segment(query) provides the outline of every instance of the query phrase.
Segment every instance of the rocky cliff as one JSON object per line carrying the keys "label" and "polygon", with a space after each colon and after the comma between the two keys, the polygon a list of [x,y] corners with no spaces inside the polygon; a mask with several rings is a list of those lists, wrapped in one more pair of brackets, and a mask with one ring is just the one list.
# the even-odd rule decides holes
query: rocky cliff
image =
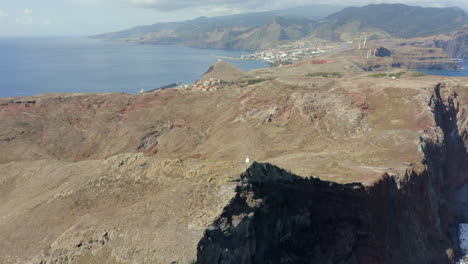
{"label": "rocky cliff", "polygon": [[[450,248],[450,241],[438,224],[445,216],[439,214],[439,195],[430,196],[433,187],[424,182],[429,180],[426,175],[408,174],[402,176],[414,179],[402,184],[400,178],[386,175],[382,180],[371,187],[366,188],[360,184],[338,184],[317,179],[306,179],[292,175],[268,164],[259,164],[249,168],[237,190],[237,196],[208,230],[198,246],[198,263],[419,263],[423,261],[430,263],[450,263],[452,255],[444,249]],[[258,181],[257,177],[265,178]]]}
{"label": "rocky cliff", "polygon": [[455,33],[449,37],[437,39],[435,41],[435,46],[441,48],[452,58],[464,59],[468,58],[468,33],[465,31],[461,31]]}
{"label": "rocky cliff", "polygon": [[339,184],[314,178],[303,178],[268,164],[255,164],[242,174],[236,191],[237,195],[224,210],[222,214],[206,232],[198,246],[197,263],[382,263],[453,263],[455,255],[450,246],[454,246],[457,253],[456,223],[450,202],[447,185],[458,186],[456,182],[466,182],[468,178],[466,174],[468,156],[458,129],[457,121],[458,107],[453,96],[443,99],[438,85],[430,102],[440,130],[435,141],[421,137],[421,147],[425,155],[426,168],[422,171],[415,171],[409,168],[403,173],[386,174],[374,185],[366,187],[359,183],[349,184]]}
{"label": "rocky cliff", "polygon": [[467,59],[467,41],[468,39],[466,30],[462,30],[458,31],[452,31],[454,32],[429,37],[408,39],[399,44],[406,47],[410,46],[424,48],[438,48],[443,49],[446,54],[451,58],[462,59]]}

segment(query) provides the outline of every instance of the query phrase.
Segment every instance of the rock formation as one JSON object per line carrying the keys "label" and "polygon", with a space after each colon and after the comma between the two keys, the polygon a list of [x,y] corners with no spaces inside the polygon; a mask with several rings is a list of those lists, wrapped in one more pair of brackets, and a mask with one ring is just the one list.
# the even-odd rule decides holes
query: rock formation
{"label": "rock formation", "polygon": [[208,70],[202,77],[199,81],[203,81],[211,79],[221,80],[227,82],[231,82],[237,80],[246,74],[245,72],[221,60],[219,60],[211,66]]}
{"label": "rock formation", "polygon": [[468,36],[467,32],[463,31],[459,32],[457,32],[453,37],[446,39],[439,39],[435,40],[435,46],[444,49],[445,52],[451,56],[451,58],[455,58],[464,59],[468,57],[467,55],[468,51]]}

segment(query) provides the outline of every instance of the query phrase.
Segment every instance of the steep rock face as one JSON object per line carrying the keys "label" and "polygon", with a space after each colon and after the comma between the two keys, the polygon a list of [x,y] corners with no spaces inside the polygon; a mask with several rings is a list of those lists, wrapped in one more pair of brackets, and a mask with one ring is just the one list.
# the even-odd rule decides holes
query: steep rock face
{"label": "steep rock face", "polygon": [[364,187],[359,184],[340,185],[329,182],[323,182],[317,179],[306,179],[296,176],[269,164],[255,164],[243,175],[237,190],[237,196],[225,210],[223,214],[215,223],[214,228],[207,231],[198,248],[198,263],[337,263],[341,262],[348,263],[356,262],[357,257],[353,249],[365,237],[368,226],[368,216],[365,211]]}
{"label": "steep rock face", "polygon": [[444,49],[445,52],[452,58],[456,58],[463,59],[468,58],[468,32],[462,32],[457,32],[456,35],[450,38],[440,39],[435,40],[434,43],[436,47]]}
{"label": "steep rock face", "polygon": [[449,56],[445,53],[443,49],[437,48],[430,48],[410,47],[406,46],[403,48],[395,48],[391,50],[392,67],[400,67],[412,69],[444,70],[459,70],[461,66],[458,62],[451,60]]}
{"label": "steep rock face", "polygon": [[243,181],[239,184],[236,197],[217,220],[212,228],[207,230],[198,247],[198,263],[422,263],[449,263],[449,257],[444,249],[449,248],[449,242],[440,228],[438,207],[431,204],[439,197],[431,197],[430,186],[426,184],[428,175],[419,175],[410,171],[404,176],[410,179],[402,187],[400,178],[388,176],[371,188],[366,188],[360,184],[339,184],[312,179],[304,179],[267,164],[254,164],[243,176]]}
{"label": "steep rock face", "polygon": [[438,84],[429,103],[436,120],[435,137],[421,136],[421,148],[425,155],[425,169],[421,171],[413,170],[410,165],[404,173],[391,173],[384,175],[380,181],[369,187],[358,184],[338,184],[311,178],[305,179],[268,164],[254,164],[243,174],[236,190],[237,194],[211,228],[206,231],[198,246],[198,263],[347,263],[452,263],[459,252],[456,235],[456,213],[448,202],[449,192],[467,180],[465,173],[462,169],[466,164],[466,149],[459,132],[459,124],[464,122],[457,119],[459,108],[456,102],[456,93],[444,94],[444,86]]}

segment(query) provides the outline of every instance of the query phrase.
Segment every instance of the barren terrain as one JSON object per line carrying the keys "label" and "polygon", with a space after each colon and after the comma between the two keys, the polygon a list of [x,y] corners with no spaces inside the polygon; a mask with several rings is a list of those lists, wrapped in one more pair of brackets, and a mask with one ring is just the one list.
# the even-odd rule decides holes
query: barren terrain
{"label": "barren terrain", "polygon": [[[270,163],[305,178],[315,177],[340,184],[359,183],[369,191],[386,177],[394,177],[401,186],[425,174],[438,175],[436,194],[458,188],[467,181],[466,151],[468,116],[468,78],[450,78],[430,76],[414,77],[410,71],[399,78],[371,78],[350,60],[338,57],[329,57],[324,64],[304,63],[243,73],[239,71],[229,76],[231,84],[217,92],[208,92],[167,89],[138,95],[120,94],[50,94],[18,98],[0,98],[0,209],[0,263],[192,263],[197,261],[197,246],[207,230],[236,196],[240,176],[251,164],[243,164],[246,156],[257,162]],[[449,210],[446,204],[430,204],[427,209],[434,210],[439,232],[453,223],[454,212],[448,218],[441,217],[438,210]],[[341,71],[342,78],[306,77],[307,73]],[[217,71],[215,66],[208,77],[222,79],[223,70]],[[433,154],[436,147],[446,150],[443,157]],[[435,199],[431,187],[423,194]],[[441,236],[444,246],[450,245],[449,238]],[[258,79],[263,81],[249,85],[248,79]],[[358,263],[392,263],[378,260]]]}

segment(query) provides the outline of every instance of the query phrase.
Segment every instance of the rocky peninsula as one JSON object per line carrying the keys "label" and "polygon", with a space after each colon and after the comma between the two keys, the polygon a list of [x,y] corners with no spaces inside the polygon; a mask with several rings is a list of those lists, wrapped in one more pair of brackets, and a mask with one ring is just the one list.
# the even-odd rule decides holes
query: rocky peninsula
{"label": "rocky peninsula", "polygon": [[[0,263],[72,263],[76,264],[109,263],[344,263],[454,263],[462,254],[458,239],[458,224],[468,222],[464,201],[454,194],[468,182],[468,78],[424,76],[409,71],[391,76],[370,76],[350,58],[343,56],[321,58],[321,63],[307,62],[228,75],[223,69],[231,68],[219,61],[209,70],[210,77],[222,80],[226,74],[230,79],[223,88],[215,91],[192,91],[181,88],[160,90],[137,95],[121,94],[48,94],[28,97],[0,99],[0,172],[0,246]],[[254,162],[245,163],[246,155]]]}

